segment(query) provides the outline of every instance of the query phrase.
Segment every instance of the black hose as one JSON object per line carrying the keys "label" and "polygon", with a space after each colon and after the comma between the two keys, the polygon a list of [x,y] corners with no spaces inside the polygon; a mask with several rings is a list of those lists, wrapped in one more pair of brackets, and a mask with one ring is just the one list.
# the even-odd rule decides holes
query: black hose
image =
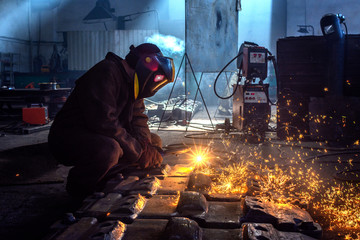
{"label": "black hose", "polygon": [[224,66],[219,73],[216,78],[214,82],[214,92],[217,97],[224,100],[231,98],[235,93],[238,87],[238,83],[240,82],[241,78],[240,72],[239,74],[235,89],[234,89],[232,94],[226,97],[223,97],[218,94],[216,90],[216,85],[219,77],[224,70],[236,59],[243,53],[241,52],[239,52],[238,55],[237,55]]}

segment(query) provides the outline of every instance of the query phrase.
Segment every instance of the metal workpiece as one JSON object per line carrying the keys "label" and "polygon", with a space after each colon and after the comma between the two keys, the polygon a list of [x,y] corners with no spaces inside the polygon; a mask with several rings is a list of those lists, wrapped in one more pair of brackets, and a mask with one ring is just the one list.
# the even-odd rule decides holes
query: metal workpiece
{"label": "metal workpiece", "polygon": [[255,196],[260,194],[261,190],[261,189],[260,185],[259,180],[257,180],[253,178],[249,178],[248,180],[247,178],[247,189],[248,189],[246,193],[247,196]]}
{"label": "metal workpiece", "polygon": [[210,176],[207,175],[202,173],[192,173],[190,176],[189,184],[188,186],[188,190],[195,191],[205,191],[210,189],[211,187],[212,181],[210,177]]}
{"label": "metal workpiece", "polygon": [[126,231],[122,240],[161,240],[165,239],[163,237],[168,221],[167,219],[137,219],[132,223],[127,225]]}
{"label": "metal workpiece", "polygon": [[176,210],[178,203],[179,199],[179,195],[156,195],[149,199],[148,199],[145,207],[138,217],[140,219],[169,219],[176,214]]}
{"label": "metal workpiece", "polygon": [[171,169],[168,173],[168,176],[176,177],[180,177],[182,176],[184,177],[188,176],[193,172],[194,168],[192,164],[177,164],[172,166],[171,165]]}
{"label": "metal workpiece", "polygon": [[126,225],[126,231],[122,240],[157,240],[180,239],[187,239],[191,240],[195,239],[204,240],[241,240],[240,236],[241,229],[221,229],[201,228],[196,221],[183,217],[173,217],[169,219],[137,219],[131,224]]}
{"label": "metal workpiece", "polygon": [[164,239],[173,239],[192,240],[202,240],[203,231],[202,230],[199,226],[197,222],[185,217],[175,217],[170,219],[166,227],[164,235]]}
{"label": "metal workpiece", "polygon": [[276,230],[271,224],[261,223],[247,223],[242,225],[241,234],[241,239],[254,240],[262,239],[275,240],[314,240],[316,239],[300,233],[292,232],[284,232]]}
{"label": "metal workpiece", "polygon": [[176,195],[180,193],[181,192],[186,190],[188,185],[189,179],[188,177],[167,177],[162,180],[160,180],[160,187],[157,192],[157,194],[162,195]]}
{"label": "metal workpiece", "polygon": [[223,202],[240,202],[244,197],[243,195],[239,194],[227,193],[223,193],[203,192],[204,195],[208,201]]}
{"label": "metal workpiece", "polygon": [[207,201],[203,194],[196,192],[185,191],[180,193],[180,195],[156,195],[152,198],[148,200],[144,210],[139,215],[139,219],[169,219],[172,217],[186,217],[196,221],[201,227],[208,228],[216,228],[229,229],[240,228],[240,218],[243,216],[240,202],[217,202]]}
{"label": "metal workpiece", "polygon": [[[171,167],[173,171],[174,166],[178,165],[189,166],[187,167],[192,167],[192,171],[194,168],[192,159],[186,153],[190,152],[190,146],[188,149],[184,149],[182,145],[181,149],[176,152],[169,152],[172,150],[169,150],[166,154],[163,159],[163,164],[167,164],[171,166]],[[166,146],[165,149],[167,148]]]}
{"label": "metal workpiece", "polygon": [[170,220],[167,226],[166,225],[166,230],[164,235],[164,239],[187,239],[192,240],[190,239],[209,240],[241,240],[240,236],[241,228],[234,229],[202,228],[197,222],[188,218],[182,217],[174,217],[170,219]]}
{"label": "metal workpiece", "polygon": [[101,197],[99,193],[99,196],[91,196],[84,200],[83,204],[75,213],[76,216],[84,217],[84,216],[100,218],[104,218],[108,212],[110,212],[111,207],[118,202],[119,202],[122,197],[122,195],[117,193],[109,193],[111,194],[104,195]]}
{"label": "metal workpiece", "polygon": [[205,215],[208,211],[208,203],[204,195],[200,193],[192,191],[186,191],[180,193],[180,196],[176,211],[178,212],[180,216],[195,216],[200,217],[205,216]]}
{"label": "metal workpiece", "polygon": [[235,229],[218,229],[206,228],[202,228],[203,232],[203,240],[242,240],[241,237],[240,233],[241,231],[239,228]]}
{"label": "metal workpiece", "polygon": [[[209,175],[211,176],[201,173],[195,173],[190,175],[190,178],[187,190],[192,191],[196,191],[201,193],[205,196],[208,201],[229,202],[239,202],[245,197],[245,193],[235,193],[223,192],[217,191],[212,189],[214,181],[213,183],[212,179],[216,179],[216,177]],[[251,183],[247,183],[247,189],[250,189],[249,184]]]}
{"label": "metal workpiece", "polygon": [[120,181],[116,179],[108,181],[105,187],[104,192],[107,193],[119,193],[124,196],[130,195],[134,195],[139,194],[146,197],[150,197],[154,195],[157,191],[160,185],[160,183],[159,179],[153,176],[147,177],[141,179],[137,176],[129,176],[124,180],[120,180]]}
{"label": "metal workpiece", "polygon": [[146,204],[147,199],[140,195],[131,195],[123,197],[121,194],[115,193],[109,193],[104,197],[93,202],[93,204],[87,204],[79,209],[75,214],[81,217],[88,216],[95,217],[99,219],[114,220],[119,220],[125,223],[131,223],[139,214],[143,209]]}
{"label": "metal workpiece", "polygon": [[86,240],[90,239],[95,240],[119,240],[123,239],[124,233],[126,228],[125,224],[119,221],[112,221],[98,222],[97,218],[87,217],[83,218],[64,229],[63,230],[59,229],[57,233],[49,238],[46,238],[46,240]]}
{"label": "metal workpiece", "polygon": [[208,203],[209,207],[208,211],[204,218],[200,218],[194,217],[199,223],[201,227],[208,228],[212,228],[231,229],[240,228],[241,224],[240,220],[243,216],[242,208],[240,202],[215,202],[209,201]]}
{"label": "metal workpiece", "polygon": [[322,230],[320,225],[314,222],[309,213],[302,209],[297,206],[290,204],[279,204],[272,202],[265,202],[255,197],[246,197],[243,203],[244,215],[241,221],[243,223],[268,223],[273,225],[277,229],[281,231],[290,232],[299,232],[315,238],[320,239],[322,235]]}

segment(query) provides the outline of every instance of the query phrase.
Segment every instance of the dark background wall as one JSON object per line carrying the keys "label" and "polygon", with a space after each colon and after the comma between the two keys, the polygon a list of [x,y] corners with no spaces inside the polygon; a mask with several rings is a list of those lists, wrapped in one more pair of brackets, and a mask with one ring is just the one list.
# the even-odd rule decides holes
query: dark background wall
{"label": "dark background wall", "polygon": [[[62,32],[67,31],[96,30],[105,30],[104,24],[85,24],[81,21],[91,9],[95,6],[96,0],[51,0],[47,1],[37,0],[31,0],[39,3],[44,8],[29,10],[29,0],[1,0],[0,5],[1,20],[0,25],[0,52],[12,52],[20,54],[20,61],[16,70],[26,72],[30,70],[30,59],[36,56],[38,51],[47,61],[50,57],[52,52],[53,44],[64,41]],[[241,0],[242,9],[239,13],[238,28],[238,46],[245,40],[256,42],[268,48],[274,53],[277,39],[287,36],[300,36],[297,25],[308,24],[313,26],[315,35],[321,35],[319,24],[320,18],[327,13],[341,13],[346,16],[349,33],[355,34],[360,32],[360,23],[358,15],[360,8],[360,1],[354,0],[346,0],[342,1],[334,0]],[[155,12],[145,13],[125,24],[127,28],[157,28],[161,34],[171,35],[184,40],[185,32],[185,1],[173,0],[138,0],[134,1],[124,0],[110,0],[111,7],[115,9],[114,14],[118,16],[144,11],[155,10]],[[115,22],[106,24],[109,30],[116,27]],[[32,48],[30,49],[30,39]],[[40,45],[36,42],[40,40]]]}

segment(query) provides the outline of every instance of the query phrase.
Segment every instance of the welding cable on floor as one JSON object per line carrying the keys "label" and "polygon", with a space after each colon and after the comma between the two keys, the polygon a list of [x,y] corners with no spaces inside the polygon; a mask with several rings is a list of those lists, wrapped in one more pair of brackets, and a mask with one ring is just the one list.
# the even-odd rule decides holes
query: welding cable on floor
{"label": "welding cable on floor", "polygon": [[215,136],[217,137],[206,136],[208,133],[208,135],[217,134],[224,134],[224,132],[219,132],[221,133],[214,131],[215,132],[206,131],[208,132],[201,133],[197,133],[187,134],[184,136],[185,138],[196,139],[213,140],[217,140],[230,139],[231,137],[231,135],[225,136],[227,137],[221,136],[219,137]]}
{"label": "welding cable on floor", "polygon": [[[186,153],[190,151],[191,150],[191,146],[195,146],[195,144],[190,144],[180,143],[178,144],[170,144],[163,147],[164,153],[165,154],[175,154]],[[200,146],[202,146],[201,144]]]}
{"label": "welding cable on floor", "polygon": [[189,124],[189,127],[198,128],[196,129],[202,130],[206,132],[212,132],[214,131],[212,125],[208,124],[210,125],[206,125],[206,124],[191,122],[193,123]]}

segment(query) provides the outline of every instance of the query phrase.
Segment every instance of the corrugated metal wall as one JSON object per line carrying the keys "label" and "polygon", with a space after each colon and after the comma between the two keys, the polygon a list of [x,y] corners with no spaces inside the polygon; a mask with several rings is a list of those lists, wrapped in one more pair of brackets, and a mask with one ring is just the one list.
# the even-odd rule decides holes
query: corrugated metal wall
{"label": "corrugated metal wall", "polygon": [[114,31],[76,31],[68,32],[68,66],[69,70],[87,70],[105,57],[106,53],[110,51],[115,53],[121,57],[125,57],[129,50],[129,47],[132,43],[136,46],[142,43],[144,43],[146,38],[159,32],[156,30],[116,30]]}

